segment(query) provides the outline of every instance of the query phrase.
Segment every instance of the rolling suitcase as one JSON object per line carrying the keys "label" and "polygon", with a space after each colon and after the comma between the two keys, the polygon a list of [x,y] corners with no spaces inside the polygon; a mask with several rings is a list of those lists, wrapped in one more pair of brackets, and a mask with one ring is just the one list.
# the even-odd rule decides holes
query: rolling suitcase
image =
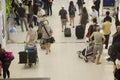
{"label": "rolling suitcase", "polygon": [[77,27],[76,25],[75,34],[78,40],[79,39],[83,39],[84,37],[85,30],[84,29],[82,25],[78,25]]}
{"label": "rolling suitcase", "polygon": [[69,28],[65,28],[64,35],[66,37],[71,37],[71,29]]}
{"label": "rolling suitcase", "polygon": [[36,63],[37,56],[35,55],[37,54],[36,51],[32,51],[34,52],[28,52],[28,57],[29,63]]}
{"label": "rolling suitcase", "polygon": [[24,51],[20,52],[19,53],[19,62],[20,64],[25,63],[27,63],[27,53]]}

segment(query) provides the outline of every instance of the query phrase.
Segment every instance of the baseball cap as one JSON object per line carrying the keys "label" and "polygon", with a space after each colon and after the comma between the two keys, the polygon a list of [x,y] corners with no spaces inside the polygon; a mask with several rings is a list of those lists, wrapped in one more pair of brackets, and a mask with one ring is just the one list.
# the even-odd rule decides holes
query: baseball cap
{"label": "baseball cap", "polygon": [[63,8],[66,6],[62,5],[62,9]]}

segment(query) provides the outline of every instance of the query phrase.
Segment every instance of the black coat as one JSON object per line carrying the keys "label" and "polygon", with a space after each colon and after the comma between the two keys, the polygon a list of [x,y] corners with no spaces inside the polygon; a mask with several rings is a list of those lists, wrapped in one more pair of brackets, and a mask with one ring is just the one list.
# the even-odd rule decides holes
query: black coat
{"label": "black coat", "polygon": [[100,5],[100,0],[97,0],[94,2],[95,8],[98,12],[99,11]]}

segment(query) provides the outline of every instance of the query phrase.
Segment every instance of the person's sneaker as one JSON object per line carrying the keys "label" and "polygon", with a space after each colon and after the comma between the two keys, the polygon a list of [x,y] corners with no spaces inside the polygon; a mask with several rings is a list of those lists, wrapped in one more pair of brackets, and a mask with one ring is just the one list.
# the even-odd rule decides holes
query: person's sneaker
{"label": "person's sneaker", "polygon": [[48,55],[48,53],[45,54]]}
{"label": "person's sneaker", "polygon": [[100,62],[95,63],[98,65],[102,63]]}
{"label": "person's sneaker", "polygon": [[112,60],[109,56],[106,60],[109,62],[112,61]]}

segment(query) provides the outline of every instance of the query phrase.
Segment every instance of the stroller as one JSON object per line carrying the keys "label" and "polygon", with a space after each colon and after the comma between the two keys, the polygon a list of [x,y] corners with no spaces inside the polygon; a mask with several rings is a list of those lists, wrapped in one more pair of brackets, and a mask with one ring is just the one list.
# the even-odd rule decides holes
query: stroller
{"label": "stroller", "polygon": [[94,43],[89,43],[89,45],[81,51],[76,52],[78,53],[78,57],[81,59],[84,59],[86,63],[87,62],[88,62],[90,58],[91,58],[93,53]]}

